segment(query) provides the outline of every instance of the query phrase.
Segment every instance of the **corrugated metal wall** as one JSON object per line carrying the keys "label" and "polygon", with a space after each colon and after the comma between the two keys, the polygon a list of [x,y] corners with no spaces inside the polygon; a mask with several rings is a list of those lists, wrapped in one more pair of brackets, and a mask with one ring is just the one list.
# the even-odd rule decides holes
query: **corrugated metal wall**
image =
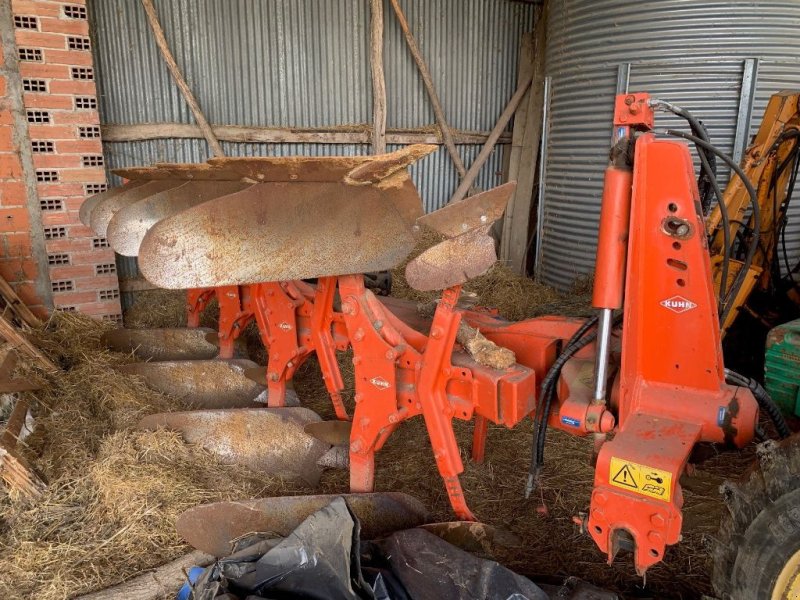
{"label": "corrugated metal wall", "polygon": [[[618,87],[618,74],[623,85],[627,76],[629,91],[645,91],[685,107],[708,124],[712,141],[728,152],[732,152],[746,59],[757,58],[759,62],[751,131],[756,129],[770,94],[785,88],[800,88],[800,3],[795,0],[651,0],[643,3],[630,0],[550,0],[546,69],[551,81],[550,117],[546,159],[541,248],[537,272],[544,282],[567,288],[578,275],[593,271],[602,181],[610,139],[614,96]],[[800,254],[800,202],[795,202],[786,238],[795,261]],[[657,125],[683,125],[677,118],[658,113]],[[722,183],[727,182],[728,173],[723,169]]]}
{"label": "corrugated metal wall", "polygon": [[[369,13],[367,0],[231,0],[224,2],[185,0],[159,0],[156,4],[167,39],[209,121],[221,124],[309,127],[367,123],[371,121],[371,83],[367,50]],[[515,88],[519,40],[532,27],[532,6],[500,0],[408,0],[401,3],[429,63],[448,121],[457,129],[490,130]],[[160,58],[139,0],[90,1],[103,123],[128,124],[163,122],[193,123],[193,119]],[[422,127],[435,121],[421,80],[387,0],[385,8],[385,65],[388,101],[388,127]],[[106,144],[113,166],[139,164],[152,160],[203,160],[209,155],[205,144],[181,140]],[[440,171],[446,164],[443,150],[422,169],[417,169],[418,185],[429,209],[442,205],[456,185],[451,173]],[[347,154],[368,152],[368,147],[316,144],[229,144],[226,150],[232,154]],[[484,185],[497,184],[501,153],[497,151],[484,169]],[[462,149],[468,162],[476,152],[472,146]]]}
{"label": "corrugated metal wall", "polygon": [[[369,0],[156,0],[156,7],[167,39],[179,65],[211,124],[308,127],[370,123],[372,98],[368,52]],[[404,11],[427,60],[449,123],[457,129],[490,131],[515,89],[519,45],[522,34],[532,28],[533,6],[504,0],[401,0]],[[154,42],[140,0],[89,0],[102,123],[131,124],[162,122],[193,123],[192,115],[171,79]],[[389,128],[423,127],[435,122],[428,97],[390,5],[386,0],[384,56]],[[104,144],[109,169],[161,161],[200,162],[211,156],[204,141],[175,139]],[[443,206],[457,185],[457,174],[444,147],[412,168],[412,174],[428,211]],[[367,145],[222,143],[226,153],[233,156],[364,154],[371,150]],[[477,184],[485,189],[502,183],[502,152],[498,147],[483,168]],[[474,145],[457,147],[468,167],[481,147]],[[120,260],[121,277],[135,275],[135,260]]]}

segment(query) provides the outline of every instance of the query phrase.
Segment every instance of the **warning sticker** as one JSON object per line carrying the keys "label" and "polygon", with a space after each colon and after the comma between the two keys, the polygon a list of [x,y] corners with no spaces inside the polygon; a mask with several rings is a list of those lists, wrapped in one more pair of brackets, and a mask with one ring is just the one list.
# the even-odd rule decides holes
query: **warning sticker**
{"label": "warning sticker", "polygon": [[623,489],[661,500],[669,501],[671,497],[672,474],[667,471],[650,467],[618,458],[612,457],[610,463],[609,481],[611,485]]}

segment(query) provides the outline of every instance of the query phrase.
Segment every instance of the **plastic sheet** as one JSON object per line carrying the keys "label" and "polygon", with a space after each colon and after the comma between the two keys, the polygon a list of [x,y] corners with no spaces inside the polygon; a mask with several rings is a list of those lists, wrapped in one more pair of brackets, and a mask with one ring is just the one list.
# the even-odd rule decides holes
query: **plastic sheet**
{"label": "plastic sheet", "polygon": [[476,557],[421,529],[412,529],[396,532],[384,539],[373,542],[359,543],[359,524],[342,498],[336,498],[330,504],[311,515],[286,538],[265,534],[255,534],[239,540],[232,555],[219,560],[205,571],[193,586],[194,600],[267,600],[276,599],[345,600],[548,600],[549,596],[531,581],[492,561]]}

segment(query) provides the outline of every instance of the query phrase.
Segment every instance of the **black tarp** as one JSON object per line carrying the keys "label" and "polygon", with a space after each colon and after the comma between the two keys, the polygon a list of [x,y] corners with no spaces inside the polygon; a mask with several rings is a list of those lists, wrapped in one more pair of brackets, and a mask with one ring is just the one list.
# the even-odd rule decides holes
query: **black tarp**
{"label": "black tarp", "polygon": [[261,534],[240,541],[231,556],[219,560],[207,569],[192,587],[195,600],[362,600],[548,600],[548,595],[532,582],[493,561],[476,557],[421,529],[399,531],[382,540],[359,543],[359,523],[342,498],[338,498],[326,507],[311,515],[286,538]]}

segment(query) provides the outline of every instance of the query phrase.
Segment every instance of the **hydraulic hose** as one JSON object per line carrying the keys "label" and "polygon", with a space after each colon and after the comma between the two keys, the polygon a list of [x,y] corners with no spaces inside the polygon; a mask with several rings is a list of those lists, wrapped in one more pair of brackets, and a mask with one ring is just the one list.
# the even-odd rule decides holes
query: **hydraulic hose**
{"label": "hydraulic hose", "polygon": [[[742,267],[729,291],[729,295],[735,298],[748,273],[759,244],[760,231],[757,225],[760,221],[760,210],[756,191],[751,182],[747,179],[746,175],[739,165],[729,156],[711,144],[695,136],[677,130],[667,129],[666,134],[684,138],[714,153],[726,163],[740,178],[749,195],[752,209],[752,218],[755,225],[753,229],[753,238]],[[725,319],[731,306],[727,306],[723,312],[721,322]]]}
{"label": "hydraulic hose", "polygon": [[778,406],[761,385],[753,379],[744,376],[729,369],[725,369],[726,382],[730,384],[748,388],[753,394],[761,409],[767,414],[777,430],[780,439],[784,439],[790,436],[791,432],[785,419]]}

